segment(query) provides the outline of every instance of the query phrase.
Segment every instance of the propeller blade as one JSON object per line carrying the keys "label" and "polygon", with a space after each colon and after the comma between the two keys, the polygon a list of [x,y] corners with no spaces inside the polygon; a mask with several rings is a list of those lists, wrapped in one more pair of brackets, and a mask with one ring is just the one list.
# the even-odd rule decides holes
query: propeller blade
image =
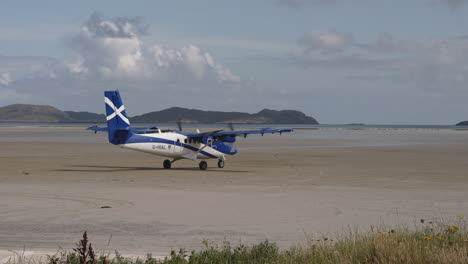
{"label": "propeller blade", "polygon": [[179,131],[182,131],[182,121],[180,120],[178,120],[177,123]]}
{"label": "propeller blade", "polygon": [[231,131],[234,131],[234,126],[232,122],[229,122],[228,124],[228,128],[229,127]]}

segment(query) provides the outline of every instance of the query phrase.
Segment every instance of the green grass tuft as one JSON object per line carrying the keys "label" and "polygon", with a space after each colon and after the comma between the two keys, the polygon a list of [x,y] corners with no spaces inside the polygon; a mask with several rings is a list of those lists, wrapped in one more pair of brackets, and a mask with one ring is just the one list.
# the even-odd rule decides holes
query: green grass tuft
{"label": "green grass tuft", "polygon": [[[156,259],[149,254],[144,258],[130,258],[124,257],[117,253],[111,258],[104,256],[96,257],[85,233],[74,251],[70,253],[61,252],[53,256],[48,256],[46,263],[55,264],[207,264],[274,264],[343,263],[370,263],[426,263],[468,263],[468,232],[463,216],[457,216],[455,223],[449,225],[436,222],[428,222],[421,218],[420,225],[414,229],[403,227],[394,229],[387,227],[372,228],[366,233],[351,232],[339,240],[333,240],[326,238],[315,240],[310,239],[306,244],[294,247],[288,250],[280,250],[276,244],[266,241],[250,246],[244,245],[232,246],[229,242],[225,242],[221,245],[216,245],[208,241],[202,241],[203,246],[201,250],[195,250],[189,253],[185,250],[173,251],[163,259]],[[21,264],[44,263],[25,258],[18,258],[16,262],[11,260],[9,263]]]}

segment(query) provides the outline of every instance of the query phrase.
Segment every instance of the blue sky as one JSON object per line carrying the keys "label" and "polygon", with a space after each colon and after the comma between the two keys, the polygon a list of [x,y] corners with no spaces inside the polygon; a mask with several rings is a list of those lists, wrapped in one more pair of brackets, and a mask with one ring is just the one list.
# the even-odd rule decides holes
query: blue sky
{"label": "blue sky", "polygon": [[246,1],[229,1],[2,1],[0,12],[0,106],[16,103],[49,104],[65,110],[103,111],[102,92],[107,89],[121,89],[129,115],[178,106],[214,110],[257,112],[263,108],[300,110],[324,123],[451,124],[468,118],[468,20],[466,0],[416,0],[412,1],[352,0],[271,0]]}

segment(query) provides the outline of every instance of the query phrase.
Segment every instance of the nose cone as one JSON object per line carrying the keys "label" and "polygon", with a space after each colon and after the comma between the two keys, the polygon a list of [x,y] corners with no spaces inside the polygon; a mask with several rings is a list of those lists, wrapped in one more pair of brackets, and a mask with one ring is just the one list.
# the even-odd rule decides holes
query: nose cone
{"label": "nose cone", "polygon": [[231,144],[230,149],[229,155],[235,155],[237,153],[237,149],[233,146]]}
{"label": "nose cone", "polygon": [[234,155],[237,153],[237,149],[235,147],[228,143],[219,141],[220,140],[216,140],[214,144],[213,148],[222,153],[226,155]]}

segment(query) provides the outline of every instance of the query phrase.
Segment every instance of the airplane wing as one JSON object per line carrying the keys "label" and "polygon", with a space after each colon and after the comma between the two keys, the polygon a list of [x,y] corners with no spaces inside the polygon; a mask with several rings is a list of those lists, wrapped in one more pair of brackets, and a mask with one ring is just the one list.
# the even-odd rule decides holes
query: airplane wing
{"label": "airplane wing", "polygon": [[[132,132],[139,133],[155,132],[158,128],[154,127],[131,127],[130,129]],[[92,127],[88,127],[87,130],[91,130],[95,132],[100,132],[102,131],[107,132],[109,128],[105,127],[91,126]]]}
{"label": "airplane wing", "polygon": [[291,132],[295,131],[291,128],[261,128],[263,129],[251,130],[246,130],[228,131],[224,131],[216,133],[212,136],[214,137],[233,136],[233,137],[243,135],[241,136],[247,137],[248,134],[261,134],[263,137],[263,134],[270,133],[272,134],[277,133],[281,134],[284,132]]}
{"label": "airplane wing", "polygon": [[200,133],[191,133],[185,134],[187,137],[192,138],[202,138],[206,136],[213,136],[218,133],[222,132],[224,130],[214,130],[216,131],[212,131]]}
{"label": "airplane wing", "polygon": [[[200,139],[206,137],[212,137],[218,139],[222,139],[228,137],[233,137],[242,136],[245,138],[249,134],[261,134],[262,136],[265,134],[270,133],[272,134],[277,133],[281,134],[285,132],[292,132],[295,130],[291,128],[261,128],[263,129],[249,130],[238,130],[230,131],[218,130],[206,132],[198,133],[190,133],[186,134],[187,137],[195,139]],[[157,127],[132,127],[130,131],[137,133],[145,133],[157,131]],[[91,130],[96,133],[99,131],[107,131],[107,127],[90,126],[87,130]]]}
{"label": "airplane wing", "polygon": [[270,133],[272,134],[277,133],[281,134],[285,132],[292,132],[295,130],[291,128],[261,128],[263,129],[251,130],[240,130],[228,131],[218,130],[209,132],[199,133],[191,133],[186,135],[187,137],[192,138],[202,138],[208,136],[210,136],[214,138],[221,138],[229,136],[232,137],[240,136],[244,136],[244,138],[249,134],[259,134],[264,135],[262,134]]}

